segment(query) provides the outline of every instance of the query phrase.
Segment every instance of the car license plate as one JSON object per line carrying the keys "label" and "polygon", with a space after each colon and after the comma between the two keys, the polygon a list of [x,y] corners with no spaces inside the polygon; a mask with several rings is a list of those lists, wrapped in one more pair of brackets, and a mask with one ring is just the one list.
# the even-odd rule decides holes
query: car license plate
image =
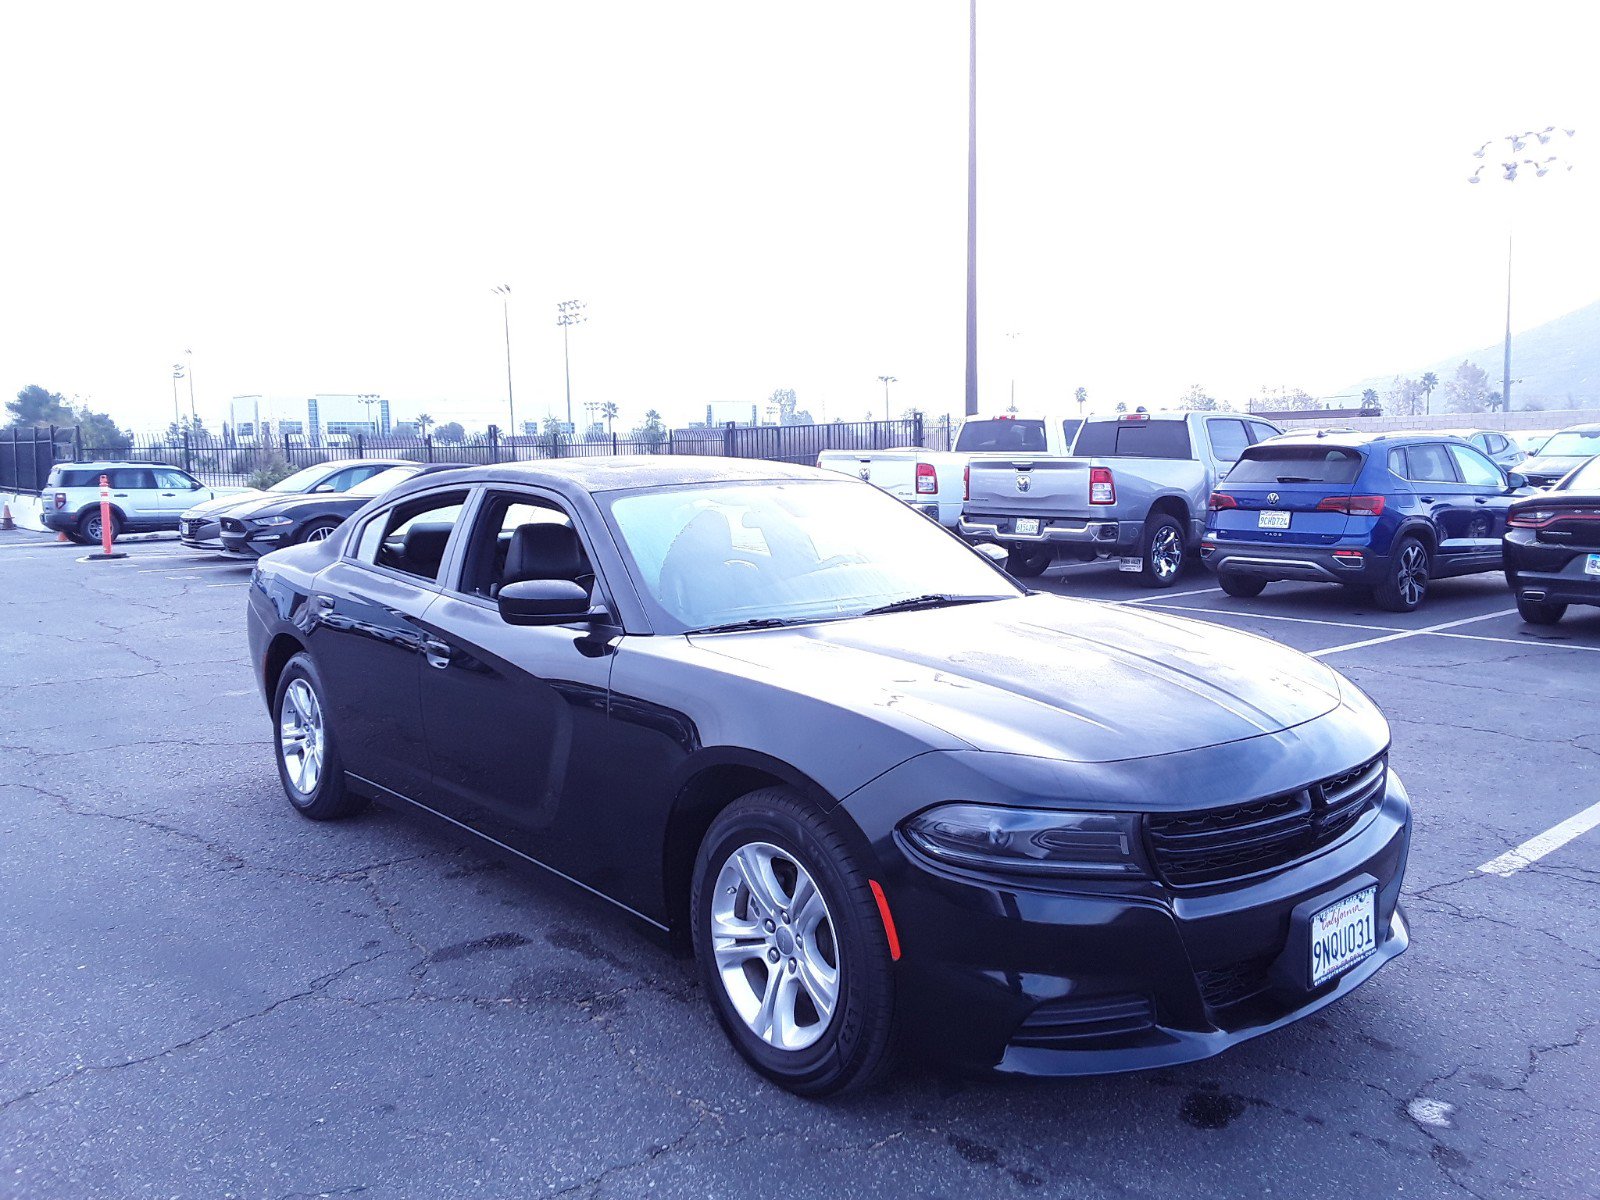
{"label": "car license plate", "polygon": [[1015,520],[1014,531],[1017,535],[1031,536],[1038,535],[1040,531],[1040,518],[1019,518]]}
{"label": "car license plate", "polygon": [[1313,914],[1310,925],[1310,986],[1315,987],[1341,974],[1366,958],[1376,949],[1375,932],[1375,886],[1370,886],[1343,898]]}
{"label": "car license plate", "polygon": [[1118,571],[1131,573],[1144,571],[1144,560],[1140,557],[1121,557],[1118,561]]}
{"label": "car license plate", "polygon": [[1258,518],[1258,528],[1284,530],[1290,527],[1290,512],[1281,510],[1260,510]]}
{"label": "car license plate", "polygon": [[1600,575],[1600,554],[1591,553],[1587,557],[1585,568],[1585,573],[1593,575]]}

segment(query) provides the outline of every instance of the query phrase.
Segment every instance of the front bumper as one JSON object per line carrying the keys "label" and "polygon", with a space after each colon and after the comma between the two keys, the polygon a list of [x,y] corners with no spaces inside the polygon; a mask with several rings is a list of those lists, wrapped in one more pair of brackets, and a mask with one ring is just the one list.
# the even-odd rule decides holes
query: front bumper
{"label": "front bumper", "polygon": [[185,516],[179,522],[180,543],[188,548],[218,551],[224,548],[221,536],[221,528],[218,519],[192,518]]}
{"label": "front bumper", "polygon": [[[1054,517],[1035,514],[972,514],[962,513],[957,530],[963,537],[1011,544],[1060,546],[1101,556],[1121,556],[1137,553],[1142,545],[1144,528],[1142,521],[1119,520],[1107,517]],[[1041,528],[1037,534],[1020,534],[1015,531],[1018,518],[1039,519]]]}
{"label": "front bumper", "polygon": [[[1201,541],[1201,562],[1217,575],[1227,572],[1270,581],[1287,580],[1348,584],[1368,584],[1383,577],[1389,569],[1389,559],[1369,552],[1365,543],[1322,546],[1298,546],[1224,541],[1208,533]],[[1352,551],[1361,553],[1359,560],[1351,557]]]}
{"label": "front bumper", "polygon": [[[914,1040],[961,1066],[1032,1075],[1067,1076],[1113,1073],[1167,1066],[1201,1059],[1307,1016],[1349,993],[1408,947],[1409,931],[1398,901],[1409,848],[1410,804],[1401,782],[1390,771],[1381,801],[1349,835],[1307,858],[1260,877],[1177,888],[1156,880],[1043,883],[983,877],[933,866],[897,839],[884,879],[903,950],[897,985],[907,1029]],[[1377,948],[1356,966],[1316,989],[1302,986],[1304,947],[1291,943],[1291,913],[1309,900],[1358,890],[1364,876],[1376,881]]]}
{"label": "front bumper", "polygon": [[242,533],[223,531],[220,536],[221,549],[224,553],[247,558],[258,558],[280,547],[282,534],[279,530],[267,530],[258,532],[249,531]]}

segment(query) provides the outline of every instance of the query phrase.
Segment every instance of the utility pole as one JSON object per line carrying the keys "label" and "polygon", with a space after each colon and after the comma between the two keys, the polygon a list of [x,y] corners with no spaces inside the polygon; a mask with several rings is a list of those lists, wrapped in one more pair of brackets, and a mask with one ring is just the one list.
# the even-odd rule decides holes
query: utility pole
{"label": "utility pole", "polygon": [[1511,410],[1510,389],[1511,322],[1512,254],[1512,234],[1508,232],[1507,278],[1506,297],[1506,321],[1503,360],[1503,382],[1501,411],[1507,413]]}
{"label": "utility pole", "polygon": [[966,346],[965,407],[966,415],[973,416],[978,412],[977,339],[976,233],[977,203],[976,6],[977,0],[970,0],[969,53],[969,131],[968,164],[966,293]]}
{"label": "utility pole", "polygon": [[184,377],[184,370],[182,364],[174,363],[172,371],[172,382],[174,406],[174,425],[181,428],[181,410],[179,406],[178,389],[178,380]]}
{"label": "utility pole", "polygon": [[198,425],[198,421],[195,400],[194,383],[192,367],[192,349],[186,349],[186,372],[188,377],[189,393],[191,404],[191,420],[194,425]]}
{"label": "utility pole", "polygon": [[890,384],[897,382],[897,377],[890,375],[879,375],[878,380],[884,384],[885,402],[885,420],[892,420],[892,416],[890,404]]}
{"label": "utility pole", "polygon": [[503,284],[490,289],[502,298],[504,330],[506,353],[508,410],[508,434],[514,437],[517,432],[514,410],[514,399],[512,381],[511,346],[509,335],[509,297],[512,289],[509,284]]}
{"label": "utility pole", "polygon": [[569,300],[558,303],[558,325],[562,328],[563,337],[564,362],[566,381],[566,418],[568,429],[573,430],[570,378],[570,355],[568,337],[570,327],[585,321],[585,302],[578,300]]}

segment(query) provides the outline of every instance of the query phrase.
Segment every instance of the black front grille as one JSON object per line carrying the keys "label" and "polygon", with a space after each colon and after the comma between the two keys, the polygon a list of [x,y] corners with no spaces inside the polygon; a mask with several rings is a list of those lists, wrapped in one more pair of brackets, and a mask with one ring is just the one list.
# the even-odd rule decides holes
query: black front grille
{"label": "black front grille", "polygon": [[1287,865],[1344,836],[1374,807],[1384,792],[1385,761],[1382,757],[1298,791],[1234,806],[1184,813],[1151,815],[1148,825],[1152,856],[1163,877],[1174,886],[1195,885],[1249,876]]}
{"label": "black front grille", "polygon": [[1275,957],[1270,955],[1237,962],[1217,969],[1197,972],[1197,980],[1206,1003],[1213,1008],[1221,1008],[1253,997],[1266,989],[1270,982],[1270,969]]}
{"label": "black front grille", "polygon": [[1043,1002],[1023,1020],[1012,1039],[1012,1045],[1050,1047],[1093,1039],[1128,1036],[1151,1028],[1154,1023],[1154,1009],[1148,996],[1130,995],[1082,999],[1061,999]]}

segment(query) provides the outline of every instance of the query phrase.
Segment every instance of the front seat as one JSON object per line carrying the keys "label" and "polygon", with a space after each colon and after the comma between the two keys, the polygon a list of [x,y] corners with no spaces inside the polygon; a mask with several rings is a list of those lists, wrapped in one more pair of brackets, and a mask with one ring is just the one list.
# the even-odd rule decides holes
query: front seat
{"label": "front seat", "polygon": [[592,596],[594,576],[575,530],[568,525],[553,523],[529,523],[518,526],[512,534],[501,579],[491,591],[496,595],[506,584],[530,580],[569,580],[576,583]]}
{"label": "front seat", "polygon": [[437,577],[453,526],[451,522],[416,522],[409,527],[404,536],[401,554],[402,569],[430,579]]}

